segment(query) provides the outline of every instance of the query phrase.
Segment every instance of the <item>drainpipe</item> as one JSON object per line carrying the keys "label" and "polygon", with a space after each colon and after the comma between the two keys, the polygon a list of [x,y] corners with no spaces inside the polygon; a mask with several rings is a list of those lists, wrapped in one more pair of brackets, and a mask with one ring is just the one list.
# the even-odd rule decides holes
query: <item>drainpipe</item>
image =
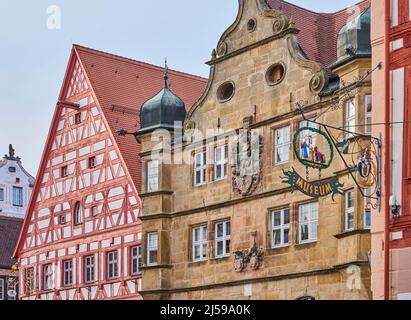
{"label": "drainpipe", "polygon": [[390,123],[391,118],[390,81],[390,40],[391,18],[391,0],[385,0],[385,46],[385,60],[384,64],[385,80],[385,134],[384,132],[385,137],[384,141],[385,143],[384,158],[384,181],[385,197],[384,208],[385,218],[384,241],[384,300],[390,300],[390,208],[388,199],[389,199],[391,192],[391,132],[389,123]]}

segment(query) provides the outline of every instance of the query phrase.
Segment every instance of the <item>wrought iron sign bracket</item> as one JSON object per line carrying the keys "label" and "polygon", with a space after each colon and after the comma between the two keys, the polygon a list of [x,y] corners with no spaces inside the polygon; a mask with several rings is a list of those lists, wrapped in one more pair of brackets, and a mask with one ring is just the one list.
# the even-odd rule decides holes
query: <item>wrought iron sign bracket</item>
{"label": "wrought iron sign bracket", "polygon": [[[304,102],[297,102],[296,107],[305,122],[315,124],[323,128],[325,132],[346,168],[358,189],[363,197],[369,200],[366,207],[370,206],[374,209],[381,211],[381,173],[382,141],[381,136],[378,138],[368,135],[361,134],[319,122],[318,121],[318,117],[314,120],[307,118],[304,113]],[[341,141],[339,141],[332,135],[330,130],[336,130],[342,134],[350,137],[348,140],[359,142],[360,141],[369,141],[369,144],[365,147],[361,147],[360,150],[351,152],[352,156],[356,155],[361,156],[356,164],[353,159],[353,165],[350,166],[345,156],[350,153],[346,154],[340,150],[341,146]],[[366,177],[369,182],[372,177],[371,184],[360,180],[355,174],[359,174],[362,178]],[[373,158],[369,155],[373,154],[375,158],[375,162],[373,162]],[[364,177],[363,172],[365,172]]]}

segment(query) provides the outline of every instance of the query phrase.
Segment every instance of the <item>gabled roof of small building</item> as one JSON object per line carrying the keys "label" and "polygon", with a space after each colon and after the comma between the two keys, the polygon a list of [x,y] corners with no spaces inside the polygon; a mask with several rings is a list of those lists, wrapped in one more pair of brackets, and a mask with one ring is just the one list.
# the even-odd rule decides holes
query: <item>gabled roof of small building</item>
{"label": "gabled roof of small building", "polygon": [[347,22],[370,6],[371,0],[365,0],[347,8],[333,13],[322,13],[314,12],[282,0],[266,0],[269,6],[273,9],[282,11],[286,15],[293,18],[295,22],[295,27],[300,30],[298,37],[299,43],[309,59],[320,63],[327,68],[337,60],[337,38],[341,29]]}
{"label": "gabled roof of small building", "polygon": [[16,245],[18,240],[23,223],[23,219],[20,219],[0,216],[0,269],[9,269],[17,260],[12,258],[14,251]]}

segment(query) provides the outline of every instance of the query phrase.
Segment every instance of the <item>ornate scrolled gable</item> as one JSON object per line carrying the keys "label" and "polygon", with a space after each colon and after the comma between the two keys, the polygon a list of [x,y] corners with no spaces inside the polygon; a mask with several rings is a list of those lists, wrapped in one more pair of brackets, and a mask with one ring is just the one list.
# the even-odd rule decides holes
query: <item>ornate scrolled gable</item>
{"label": "ornate scrolled gable", "polygon": [[[300,31],[295,28],[295,23],[292,17],[288,17],[281,11],[270,8],[265,0],[238,0],[239,4],[239,8],[237,16],[233,24],[224,32],[219,41],[216,49],[212,49],[211,60],[206,63],[210,65],[210,70],[209,81],[206,89],[203,94],[188,112],[187,121],[192,124],[191,118],[193,114],[206,100],[213,85],[216,69],[219,63],[270,42],[283,38],[287,38],[288,48],[289,52],[298,65],[312,72],[312,77],[309,86],[312,93],[317,95],[328,85],[328,75],[324,67],[320,64],[307,58],[298,44],[297,35]],[[256,31],[248,32],[244,30],[239,38],[235,33],[246,27],[246,19],[255,18],[257,23]]]}

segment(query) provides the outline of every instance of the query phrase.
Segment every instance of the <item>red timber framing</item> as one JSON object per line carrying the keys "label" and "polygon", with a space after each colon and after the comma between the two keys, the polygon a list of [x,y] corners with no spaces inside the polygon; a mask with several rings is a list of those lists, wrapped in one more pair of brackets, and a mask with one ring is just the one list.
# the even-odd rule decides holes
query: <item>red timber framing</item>
{"label": "red timber framing", "polygon": [[[114,132],[121,127],[127,130],[137,130],[139,109],[143,102],[161,89],[163,69],[124,58],[78,46],[74,46],[53,118],[27,214],[15,252],[19,262],[20,299],[67,300],[142,299],[138,292],[141,285],[141,276],[132,270],[131,248],[140,246],[142,232],[139,218],[141,206],[138,191],[141,187],[141,166],[138,158],[139,146],[132,136],[123,141]],[[176,78],[175,86],[190,107],[202,93],[206,85],[206,79],[172,71]],[[33,270],[31,278],[27,279],[28,270]],[[130,79],[140,83],[132,84]]]}
{"label": "red timber framing", "polygon": [[392,50],[390,54],[390,69],[391,71],[403,68],[405,73],[404,80],[404,126],[403,141],[408,143],[403,143],[403,179],[401,211],[401,217],[397,219],[392,219],[390,225],[390,232],[394,233],[399,231],[403,233],[402,239],[393,240],[390,245],[392,249],[408,248],[411,247],[411,158],[408,156],[411,152],[411,145],[409,141],[411,134],[411,29],[410,0],[398,0],[398,25],[391,28],[390,38],[392,46]]}

